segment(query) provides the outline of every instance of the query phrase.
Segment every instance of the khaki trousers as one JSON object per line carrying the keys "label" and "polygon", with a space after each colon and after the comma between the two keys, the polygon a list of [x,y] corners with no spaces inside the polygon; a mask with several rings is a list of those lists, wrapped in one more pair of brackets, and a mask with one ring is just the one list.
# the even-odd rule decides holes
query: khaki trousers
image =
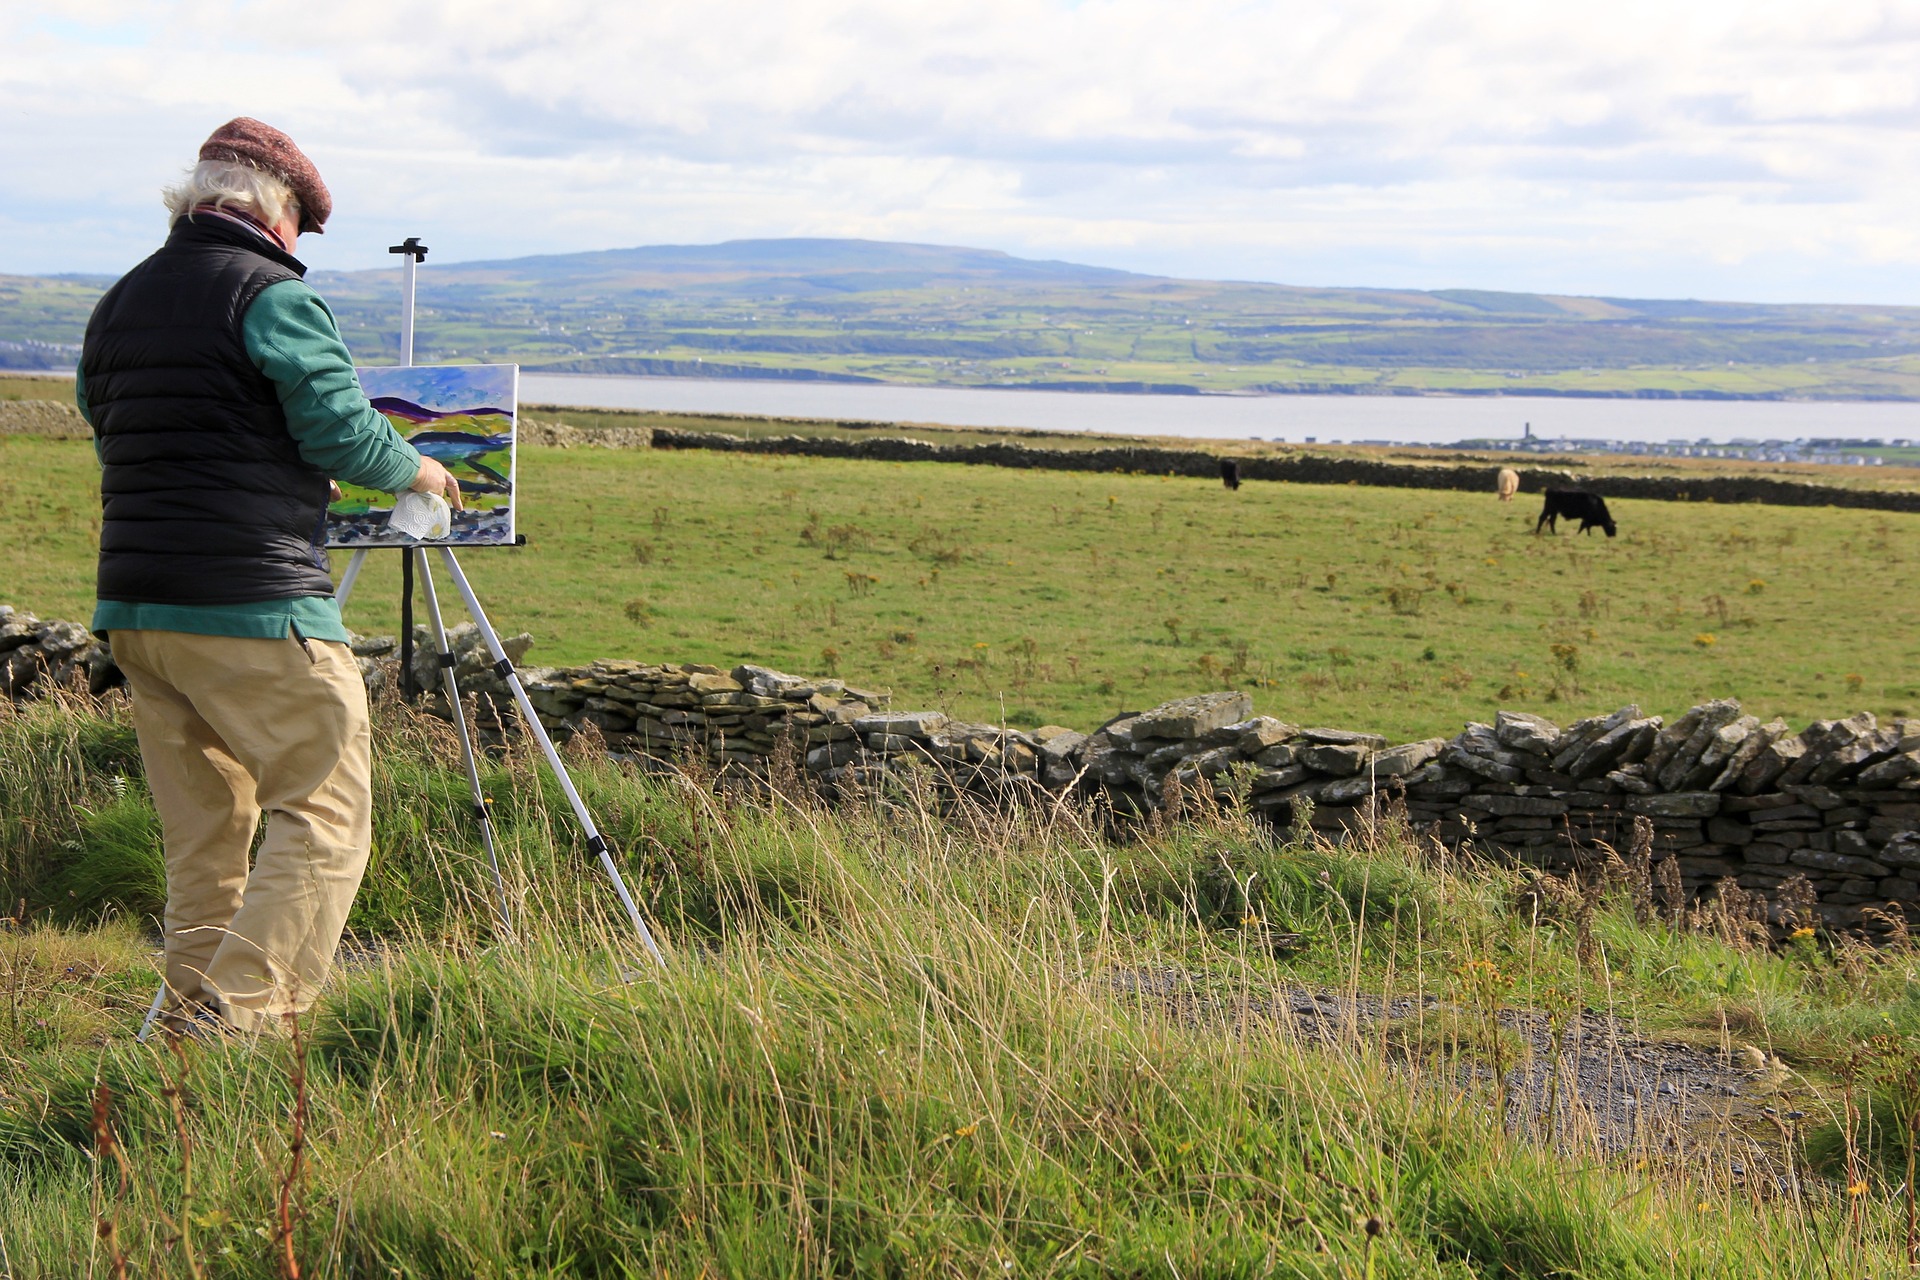
{"label": "khaki trousers", "polygon": [[[135,727],[164,835],[167,884],[164,937],[170,1010],[176,1015],[211,1007],[241,1030],[259,1030],[311,1005],[325,982],[370,852],[370,739],[365,686],[347,646],[335,642],[207,636],[159,630],[114,630],[112,652],[133,690]],[[262,810],[268,815],[264,838],[249,870],[249,851]]]}

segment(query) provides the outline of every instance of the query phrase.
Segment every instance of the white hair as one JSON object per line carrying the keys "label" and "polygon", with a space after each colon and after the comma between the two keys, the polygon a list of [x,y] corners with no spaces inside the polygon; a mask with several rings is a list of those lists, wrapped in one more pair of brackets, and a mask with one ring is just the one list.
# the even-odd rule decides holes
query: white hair
{"label": "white hair", "polygon": [[223,209],[232,207],[270,225],[277,224],[284,216],[298,222],[299,206],[289,186],[276,175],[243,162],[203,160],[185,174],[181,184],[163,189],[163,200],[168,210],[170,227],[196,207],[210,204]]}

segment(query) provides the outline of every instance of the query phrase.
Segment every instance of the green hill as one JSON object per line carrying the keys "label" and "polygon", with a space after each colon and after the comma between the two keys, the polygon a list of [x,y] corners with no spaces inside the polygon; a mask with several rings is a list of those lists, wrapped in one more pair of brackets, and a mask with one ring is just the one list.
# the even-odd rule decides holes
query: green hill
{"label": "green hill", "polygon": [[[932,385],[1171,391],[1509,394],[1734,398],[1920,398],[1920,308],[1620,299],[1485,291],[1309,288],[1251,282],[1178,280],[968,248],[835,239],[785,239],[637,248],[429,266],[421,275],[417,359],[511,361],[550,371],[827,379]],[[0,277],[0,367],[59,367],[70,362],[102,277]],[[336,308],[357,358],[373,364],[397,357],[398,273],[389,268],[312,276]]]}

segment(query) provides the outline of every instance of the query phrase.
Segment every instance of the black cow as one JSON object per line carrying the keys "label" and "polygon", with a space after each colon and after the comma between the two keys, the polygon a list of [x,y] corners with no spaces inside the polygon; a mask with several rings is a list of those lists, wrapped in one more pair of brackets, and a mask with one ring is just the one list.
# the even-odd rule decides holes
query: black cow
{"label": "black cow", "polygon": [[1239,464],[1237,460],[1228,458],[1222,458],[1219,464],[1221,477],[1224,487],[1231,490],[1237,490],[1240,486]]}
{"label": "black cow", "polygon": [[1545,504],[1536,525],[1536,535],[1544,527],[1551,532],[1557,532],[1557,518],[1564,517],[1581,521],[1579,532],[1586,533],[1596,526],[1601,527],[1609,538],[1616,536],[1617,528],[1602,497],[1589,491],[1551,488],[1545,491]]}

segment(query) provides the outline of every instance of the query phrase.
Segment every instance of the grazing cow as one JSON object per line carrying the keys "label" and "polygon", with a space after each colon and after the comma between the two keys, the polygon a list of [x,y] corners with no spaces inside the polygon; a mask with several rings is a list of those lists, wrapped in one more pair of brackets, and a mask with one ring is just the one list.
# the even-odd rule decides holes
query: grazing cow
{"label": "grazing cow", "polygon": [[1500,502],[1510,502],[1519,488],[1519,477],[1516,471],[1508,468],[1501,468],[1497,475],[1497,492]]}
{"label": "grazing cow", "polygon": [[1617,527],[1601,497],[1588,491],[1568,489],[1547,489],[1545,493],[1545,504],[1536,525],[1536,535],[1544,526],[1551,532],[1557,532],[1557,518],[1580,519],[1580,532],[1586,533],[1596,526],[1601,527],[1609,539],[1616,535]]}
{"label": "grazing cow", "polygon": [[1240,486],[1239,464],[1237,460],[1223,457],[1220,461],[1220,473],[1224,488],[1236,491]]}

